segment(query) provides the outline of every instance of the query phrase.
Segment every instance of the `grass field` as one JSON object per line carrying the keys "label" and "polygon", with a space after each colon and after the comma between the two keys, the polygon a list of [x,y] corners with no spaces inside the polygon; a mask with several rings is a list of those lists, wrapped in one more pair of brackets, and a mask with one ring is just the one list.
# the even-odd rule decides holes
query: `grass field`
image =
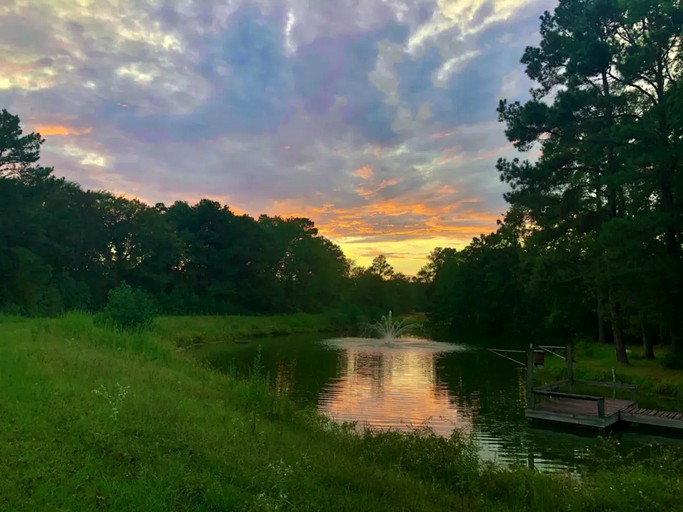
{"label": "grass field", "polygon": [[[542,474],[526,468],[504,468],[479,461],[471,441],[457,434],[447,440],[423,431],[404,436],[396,433],[356,435],[351,428],[335,425],[311,411],[298,410],[285,398],[271,393],[256,366],[250,380],[237,380],[202,367],[186,352],[176,350],[179,343],[237,332],[240,337],[262,333],[263,319],[210,318],[161,318],[150,332],[128,333],[97,327],[87,314],[70,314],[56,320],[0,318],[0,511],[67,510],[216,511],[220,510],[423,511],[586,510],[681,510],[683,454],[669,450],[641,462],[623,461],[607,441],[583,478],[564,474]],[[303,328],[301,318],[283,317],[268,320],[283,329]],[[312,319],[310,329],[324,328],[321,319]]]}

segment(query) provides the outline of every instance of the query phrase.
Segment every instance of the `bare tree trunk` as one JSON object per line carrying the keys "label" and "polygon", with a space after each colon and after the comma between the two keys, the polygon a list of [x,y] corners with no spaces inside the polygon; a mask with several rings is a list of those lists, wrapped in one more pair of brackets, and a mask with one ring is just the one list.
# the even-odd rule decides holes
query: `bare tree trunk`
{"label": "bare tree trunk", "polygon": [[616,357],[617,361],[624,364],[629,364],[625,343],[623,337],[621,322],[621,315],[620,306],[617,301],[611,300],[611,321]]}
{"label": "bare tree trunk", "polygon": [[647,359],[655,359],[653,344],[652,339],[649,334],[646,323],[642,315],[640,320],[641,324],[641,329],[644,357]]}

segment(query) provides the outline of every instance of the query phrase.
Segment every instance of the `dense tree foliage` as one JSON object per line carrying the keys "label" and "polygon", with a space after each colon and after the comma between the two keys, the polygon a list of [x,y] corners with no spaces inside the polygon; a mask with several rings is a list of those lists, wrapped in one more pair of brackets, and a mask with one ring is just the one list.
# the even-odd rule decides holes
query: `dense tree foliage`
{"label": "dense tree foliage", "polygon": [[497,166],[502,180],[511,187],[505,196],[512,208],[496,233],[476,239],[464,250],[439,259],[436,254],[422,275],[432,278],[433,315],[458,324],[485,329],[513,328],[541,333],[593,330],[600,341],[608,339],[606,325],[610,325],[618,361],[628,362],[624,340],[642,336],[646,354],[651,358],[653,336],[671,345],[676,353],[683,353],[682,302],[683,181],[680,170],[683,153],[683,101],[682,76],[683,8],[678,0],[561,0],[555,11],[541,16],[541,45],[527,48],[521,60],[535,85],[526,103],[501,101],[498,110],[500,121],[505,122],[507,138],[522,152],[535,151],[534,158],[525,161],[500,159]]}
{"label": "dense tree foliage", "polygon": [[530,159],[499,159],[496,169],[510,190],[504,196],[511,206],[494,233],[477,237],[465,249],[436,248],[414,280],[396,272],[382,254],[367,268],[353,266],[337,246],[322,236],[310,219],[238,215],[215,201],[151,206],[104,192],[82,190],[78,185],[52,177],[52,170],[38,166],[41,135],[22,133],[18,117],[2,111],[0,123],[0,310],[39,315],[75,308],[102,309],[110,291],[125,283],[150,295],[164,312],[209,314],[339,310],[356,318],[393,310],[397,313],[427,306],[432,319],[456,326],[459,330],[502,334],[521,333],[544,339],[590,333],[600,342],[614,342],[617,360],[627,363],[626,342],[641,339],[646,357],[654,357],[653,343],[670,344],[674,358],[683,363],[683,91],[683,8],[679,0],[560,0],[556,9],[541,16],[541,44],[526,49],[521,60],[534,84],[528,102],[501,101],[497,110],[509,141]]}
{"label": "dense tree foliage", "polygon": [[313,222],[307,218],[253,217],[235,214],[227,206],[205,199],[194,205],[179,201],[171,205],[149,205],[101,191],[84,191],[76,184],[52,176],[52,169],[37,166],[43,140],[38,133],[23,135],[18,117],[3,110],[0,120],[0,311],[32,315],[50,315],[69,309],[101,310],[113,297],[139,296],[138,291],[148,294],[163,313],[186,314],[264,313],[337,310],[362,318],[393,310],[398,312],[416,309],[414,288],[422,286],[395,272],[382,255],[370,269],[353,268],[338,246],[319,234]]}

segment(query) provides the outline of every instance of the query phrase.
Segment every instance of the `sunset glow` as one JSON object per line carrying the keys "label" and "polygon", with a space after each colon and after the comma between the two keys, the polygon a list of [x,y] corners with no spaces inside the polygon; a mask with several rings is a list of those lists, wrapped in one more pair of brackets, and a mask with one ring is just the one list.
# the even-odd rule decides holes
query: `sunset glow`
{"label": "sunset glow", "polygon": [[526,45],[536,43],[538,16],[555,5],[552,0],[443,0],[302,2],[297,0],[210,0],[199,2],[12,0],[0,7],[0,45],[6,58],[0,64],[0,106],[22,117],[26,129],[44,136],[43,164],[55,167],[55,173],[89,188],[108,190],[152,203],[215,198],[240,213],[307,216],[351,258],[364,266],[382,252],[398,271],[414,275],[434,246],[463,247],[475,236],[492,231],[506,207],[495,166],[496,158],[516,156],[495,116],[498,99],[527,99],[529,86],[519,59]]}
{"label": "sunset glow", "polygon": [[367,351],[348,347],[342,357],[340,375],[322,394],[319,401],[321,412],[339,421],[357,421],[361,427],[368,426],[375,428],[404,428],[409,430],[429,425],[438,434],[448,436],[455,428],[466,433],[472,429],[471,421],[460,412],[446,386],[437,381],[434,354],[415,351],[401,351],[396,349]]}

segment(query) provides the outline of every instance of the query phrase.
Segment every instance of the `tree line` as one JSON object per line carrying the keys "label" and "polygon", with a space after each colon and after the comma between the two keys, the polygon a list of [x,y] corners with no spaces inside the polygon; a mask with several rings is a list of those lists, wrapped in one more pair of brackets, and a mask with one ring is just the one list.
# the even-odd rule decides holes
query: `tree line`
{"label": "tree line", "polygon": [[628,362],[625,341],[642,340],[646,357],[653,357],[654,342],[668,343],[679,356],[683,353],[683,268],[681,260],[683,180],[680,170],[683,153],[683,108],[682,59],[683,9],[679,0],[561,0],[556,9],[541,16],[541,44],[526,48],[521,61],[534,85],[526,102],[499,101],[498,113],[508,139],[521,152],[532,152],[531,159],[499,159],[497,166],[501,179],[510,186],[505,198],[511,206],[495,233],[475,238],[465,250],[436,249],[423,273],[433,278],[430,292],[433,316],[437,319],[489,331],[495,329],[539,334],[589,332],[602,342],[614,342],[618,361]]}
{"label": "tree line", "polygon": [[160,311],[171,314],[239,314],[338,311],[350,316],[364,317],[391,309],[398,312],[416,309],[420,284],[395,271],[382,255],[378,256],[368,268],[353,265],[339,247],[320,234],[311,219],[261,215],[257,218],[235,214],[228,206],[204,198],[193,206],[183,201],[153,206],[104,191],[83,190],[78,184],[54,176],[54,170],[39,165],[41,137],[38,133],[23,134],[19,117],[2,110],[0,120],[0,312],[30,315],[49,315],[72,309],[99,310],[106,304],[108,292],[124,283],[151,295]]}
{"label": "tree line", "polygon": [[151,294],[163,312],[179,314],[268,313],[338,309],[356,317],[392,311],[427,310],[433,321],[451,325],[459,331],[510,334],[542,339],[590,334],[599,342],[613,342],[618,360],[627,363],[626,341],[642,341],[646,357],[653,357],[655,343],[668,344],[683,364],[682,176],[683,140],[683,10],[680,0],[561,0],[556,9],[541,16],[541,44],[526,49],[521,60],[533,85],[528,102],[501,100],[497,110],[509,142],[531,158],[499,159],[496,170],[509,189],[505,196],[510,206],[495,232],[477,237],[464,249],[435,248],[415,279],[395,272],[384,256],[378,256],[368,268],[354,266],[337,246],[319,234],[311,219],[238,215],[216,201],[149,205],[101,191],[84,190],[38,165],[41,135],[22,135],[18,117],[2,111],[0,130],[0,310],[31,314],[50,314],[67,309],[101,309],[109,291],[124,281]]}

